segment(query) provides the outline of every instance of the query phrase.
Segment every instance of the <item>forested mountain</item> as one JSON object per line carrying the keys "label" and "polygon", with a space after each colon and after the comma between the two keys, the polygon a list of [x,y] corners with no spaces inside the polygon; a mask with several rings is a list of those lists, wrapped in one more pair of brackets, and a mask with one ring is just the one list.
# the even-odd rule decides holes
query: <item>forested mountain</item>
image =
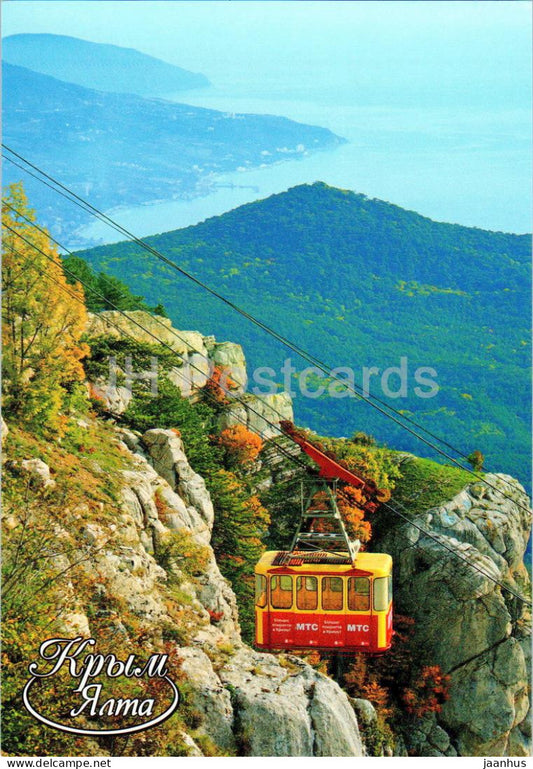
{"label": "forested mountain", "polygon": [[[107,210],[118,205],[133,205],[154,200],[197,197],[209,191],[216,173],[268,164],[339,144],[342,140],[327,129],[297,123],[282,117],[247,114],[230,114],[183,104],[128,94],[106,93],[67,83],[22,67],[3,63],[3,142],[99,208]],[[43,222],[57,234],[72,230],[88,218],[84,212],[30,177],[24,177],[26,188]],[[4,184],[21,180],[21,171],[6,161],[4,165]]]}
{"label": "forested mountain", "polygon": [[[319,184],[303,185],[188,228],[147,238],[148,242],[171,259],[332,366],[353,367],[357,384],[362,384],[363,367],[378,367],[380,374],[371,378],[371,391],[467,454],[476,448],[485,454],[487,467],[511,473],[527,483],[529,474],[530,238],[436,222],[382,201]],[[95,267],[122,278],[152,304],[162,302],[178,327],[202,328],[204,332],[241,340],[252,370],[259,366],[274,366],[281,384],[280,367],[290,351],[180,275],[131,243],[121,243],[81,253]],[[358,399],[302,398],[294,375],[296,419],[323,434],[348,435],[363,429],[392,446],[429,454],[431,449]],[[433,398],[417,398],[415,372],[418,367],[433,367],[440,390]],[[400,372],[380,379],[386,367],[398,366],[405,357],[407,397],[400,391]],[[292,353],[292,362],[300,372],[307,364]],[[384,385],[401,396],[389,400]]]}
{"label": "forested mountain", "polygon": [[14,34],[3,39],[3,57],[5,61],[75,84],[104,91],[134,93],[142,95],[157,95],[206,86],[210,83],[204,75],[191,72],[130,48],[92,42],[68,36],[51,34]]}

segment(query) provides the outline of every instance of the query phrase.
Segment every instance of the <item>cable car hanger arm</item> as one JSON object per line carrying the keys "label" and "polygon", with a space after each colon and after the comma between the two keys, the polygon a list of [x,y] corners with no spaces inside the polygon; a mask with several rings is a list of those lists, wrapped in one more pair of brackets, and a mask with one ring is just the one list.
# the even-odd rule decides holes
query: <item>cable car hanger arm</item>
{"label": "cable car hanger arm", "polygon": [[304,451],[319,467],[319,476],[327,480],[341,480],[357,489],[361,489],[370,499],[364,504],[364,508],[370,512],[374,511],[382,500],[382,494],[373,481],[363,479],[342,465],[335,459],[325,453],[312,443],[289,421],[281,421],[280,426],[284,433]]}

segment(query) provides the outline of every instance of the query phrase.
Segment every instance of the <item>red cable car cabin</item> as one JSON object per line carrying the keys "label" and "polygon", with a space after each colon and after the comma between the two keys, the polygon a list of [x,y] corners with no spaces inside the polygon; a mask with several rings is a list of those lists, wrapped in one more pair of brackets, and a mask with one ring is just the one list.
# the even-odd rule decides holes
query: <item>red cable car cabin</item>
{"label": "red cable car cabin", "polygon": [[256,632],[255,643],[258,648],[268,650],[318,649],[324,651],[382,653],[390,648],[392,637],[392,559],[388,554],[359,552],[354,566],[349,557],[331,552],[296,551],[290,552],[270,551],[265,553],[256,567]]}
{"label": "red cable car cabin", "polygon": [[289,422],[280,422],[282,430],[310,456],[320,469],[319,475],[313,479],[290,550],[265,552],[255,569],[256,590],[255,607],[256,630],[255,643],[259,649],[274,650],[318,649],[324,651],[382,653],[390,648],[393,632],[392,601],[392,558],[389,554],[359,552],[360,542],[349,540],[337,502],[337,487],[339,482],[348,484],[364,492],[363,509],[372,512],[389,497],[374,482],[362,479],[311,442]]}

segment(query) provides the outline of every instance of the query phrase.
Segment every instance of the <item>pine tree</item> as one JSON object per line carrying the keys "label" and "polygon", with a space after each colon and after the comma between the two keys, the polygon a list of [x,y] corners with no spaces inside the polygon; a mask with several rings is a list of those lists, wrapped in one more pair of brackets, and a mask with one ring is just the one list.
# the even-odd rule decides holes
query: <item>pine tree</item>
{"label": "pine tree", "polygon": [[263,541],[270,523],[270,517],[257,496],[251,493],[244,481],[231,472],[221,469],[208,483],[215,509],[215,519],[211,543],[222,573],[231,583],[238,600],[241,628],[245,639],[250,642],[253,636],[254,615],[253,584],[254,567],[265,549]]}

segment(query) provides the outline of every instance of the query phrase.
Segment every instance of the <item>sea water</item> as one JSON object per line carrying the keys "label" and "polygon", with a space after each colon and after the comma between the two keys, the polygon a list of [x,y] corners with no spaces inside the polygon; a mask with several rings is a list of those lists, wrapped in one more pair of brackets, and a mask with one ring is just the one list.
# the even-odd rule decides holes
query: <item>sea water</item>
{"label": "sea water", "polygon": [[[166,95],[168,99],[227,112],[282,115],[296,121],[326,127],[347,140],[346,144],[296,159],[213,177],[209,195],[190,200],[161,201],[113,210],[113,215],[123,226],[141,237],[192,225],[249,202],[282,192],[295,185],[318,181],[385,200],[437,220],[510,232],[527,232],[530,228],[529,110],[510,105],[487,110],[485,106],[417,104],[406,106],[358,103],[358,92],[347,89],[282,89],[258,90],[256,81],[251,79],[234,85]],[[78,231],[80,236],[92,242],[115,242],[122,238],[101,222],[96,221]]]}

